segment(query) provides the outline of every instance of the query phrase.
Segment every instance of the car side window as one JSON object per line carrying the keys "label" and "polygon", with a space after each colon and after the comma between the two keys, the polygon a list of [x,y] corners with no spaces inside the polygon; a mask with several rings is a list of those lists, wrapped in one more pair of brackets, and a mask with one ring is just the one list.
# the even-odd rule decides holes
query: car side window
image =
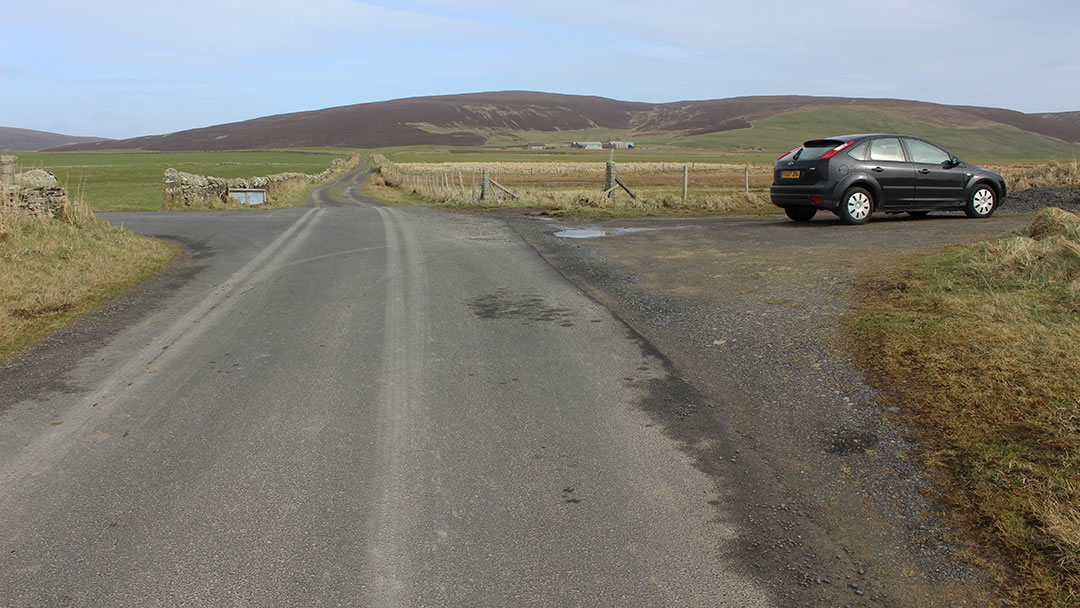
{"label": "car side window", "polygon": [[876,161],[901,162],[905,162],[906,158],[898,138],[880,138],[872,141],[870,149],[870,159]]}
{"label": "car side window", "polygon": [[868,144],[866,143],[862,143],[852,148],[848,153],[849,156],[857,160],[864,161],[866,160],[866,155]]}
{"label": "car side window", "polygon": [[927,164],[941,164],[951,159],[950,155],[943,150],[935,146],[923,141],[910,139],[905,139],[905,143],[912,158],[913,162]]}

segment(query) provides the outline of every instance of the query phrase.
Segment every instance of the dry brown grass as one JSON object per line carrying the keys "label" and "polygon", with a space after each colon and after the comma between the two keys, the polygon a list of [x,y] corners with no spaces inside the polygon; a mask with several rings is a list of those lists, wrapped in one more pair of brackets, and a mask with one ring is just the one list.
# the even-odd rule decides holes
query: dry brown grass
{"label": "dry brown grass", "polygon": [[[474,180],[478,183],[484,170],[488,171],[492,178],[509,187],[569,189],[603,185],[606,168],[605,163],[587,162],[494,162],[400,163],[392,166],[402,175],[424,178],[438,177],[457,183],[463,181],[467,188]],[[772,179],[772,166],[759,163],[740,164],[724,163],[619,162],[617,166],[618,175],[633,187],[656,187],[681,188],[684,166],[688,168],[691,190],[718,188],[738,188],[745,186],[746,172],[749,168],[750,187],[754,190],[770,186]]]}
{"label": "dry brown grass", "polygon": [[60,217],[53,219],[33,219],[6,203],[0,211],[0,313],[0,358],[62,325],[66,321],[94,309],[110,298],[145,278],[158,272],[173,259],[179,248],[172,244],[138,235],[95,218],[83,202],[71,202],[63,209]]}
{"label": "dry brown grass", "polygon": [[1007,189],[1011,192],[1040,187],[1055,187],[1080,186],[1080,162],[1074,160],[1070,162],[1052,161],[1047,163],[1029,164],[1020,163],[1016,164],[992,165],[988,167],[1002,175],[1006,181]]}
{"label": "dry brown grass", "polygon": [[928,461],[941,475],[957,521],[975,531],[1002,554],[1016,575],[1001,575],[1016,606],[1080,606],[1080,403],[1080,228],[1080,216],[1054,208],[1039,212],[1029,228],[996,240],[955,250],[927,259],[883,283],[879,277],[868,284],[851,326],[865,362],[912,412],[920,428],[927,429]]}
{"label": "dry brown grass", "polygon": [[[411,200],[452,207],[511,207],[537,209],[556,215],[684,215],[707,213],[754,213],[775,211],[765,188],[771,181],[771,167],[753,166],[750,172],[751,191],[745,193],[746,165],[711,163],[696,163],[691,170],[687,200],[682,199],[683,163],[618,163],[617,173],[638,197],[633,198],[620,189],[609,195],[603,192],[605,163],[551,162],[514,162],[404,163],[392,165],[384,158],[371,157],[376,170],[372,178],[373,188],[399,186]],[[517,195],[512,196],[491,187],[483,201],[479,199],[483,170],[488,171],[491,178]],[[389,197],[373,189],[372,194],[385,200],[403,197]]]}

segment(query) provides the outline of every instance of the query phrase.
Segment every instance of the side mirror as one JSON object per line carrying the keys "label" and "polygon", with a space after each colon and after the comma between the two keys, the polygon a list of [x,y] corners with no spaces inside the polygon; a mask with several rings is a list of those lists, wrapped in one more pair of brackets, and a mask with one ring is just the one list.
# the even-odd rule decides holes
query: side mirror
{"label": "side mirror", "polygon": [[959,158],[953,155],[949,160],[943,161],[941,167],[947,169],[952,168],[958,166],[961,162]]}

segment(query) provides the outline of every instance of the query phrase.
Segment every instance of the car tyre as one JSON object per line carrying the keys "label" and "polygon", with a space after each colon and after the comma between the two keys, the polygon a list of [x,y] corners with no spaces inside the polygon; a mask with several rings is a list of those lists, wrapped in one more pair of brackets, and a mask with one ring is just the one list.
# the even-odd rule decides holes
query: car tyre
{"label": "car tyre", "polygon": [[997,205],[997,195],[995,190],[990,186],[986,184],[978,184],[969,195],[965,209],[966,215],[971,218],[986,218],[991,216],[995,210]]}
{"label": "car tyre", "polygon": [[785,214],[791,219],[797,222],[808,222],[816,215],[817,209],[810,207],[785,207]]}
{"label": "car tyre", "polygon": [[874,203],[872,195],[866,189],[859,187],[852,187],[846,191],[837,209],[837,214],[846,224],[853,225],[865,224],[869,219],[872,212]]}

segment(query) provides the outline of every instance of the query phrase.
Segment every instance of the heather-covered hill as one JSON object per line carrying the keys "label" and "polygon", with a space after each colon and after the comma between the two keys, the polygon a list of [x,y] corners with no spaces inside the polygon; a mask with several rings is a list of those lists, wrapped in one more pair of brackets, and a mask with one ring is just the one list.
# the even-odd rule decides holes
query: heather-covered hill
{"label": "heather-covered hill", "polygon": [[7,127],[0,127],[0,152],[13,152],[36,151],[68,144],[107,141],[102,138],[90,137],[79,137],[27,129]]}
{"label": "heather-covered hill", "polygon": [[750,127],[753,121],[812,108],[838,107],[876,111],[941,128],[969,128],[1005,126],[1071,143],[1080,143],[1080,122],[1071,123],[1060,119],[1002,109],[943,105],[916,101],[793,96],[762,96],[655,104],[621,101],[599,97],[513,91],[411,98],[279,115],[162,135],[62,147],[66,150],[133,149],[169,151],[325,147],[364,148],[414,145],[481,146],[494,134],[524,143],[528,133],[585,131],[593,129],[617,130],[627,137],[702,135]]}
{"label": "heather-covered hill", "polygon": [[1043,118],[1066,123],[1075,126],[1080,126],[1080,111],[1071,111],[1069,112],[1046,113],[1036,114],[1035,115]]}

